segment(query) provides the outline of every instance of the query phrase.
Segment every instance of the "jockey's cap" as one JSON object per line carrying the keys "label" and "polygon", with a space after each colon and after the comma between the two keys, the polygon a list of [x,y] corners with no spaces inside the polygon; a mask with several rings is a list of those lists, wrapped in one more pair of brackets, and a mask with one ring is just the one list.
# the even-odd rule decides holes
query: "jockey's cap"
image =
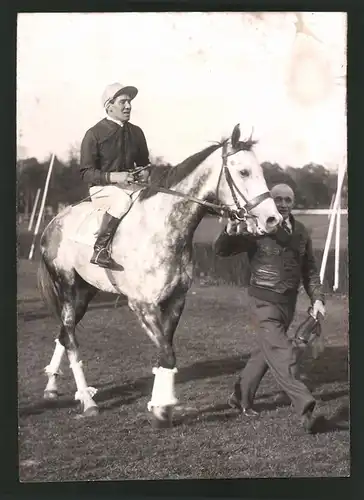
{"label": "jockey's cap", "polygon": [[281,183],[283,184],[278,184],[272,187],[271,192],[272,197],[274,198],[280,196],[284,198],[285,197],[290,197],[293,201],[294,199],[294,193],[292,189],[288,184],[285,184]]}
{"label": "jockey's cap", "polygon": [[102,95],[102,103],[103,107],[106,107],[108,103],[114,99],[118,96],[122,94],[128,95],[132,99],[134,99],[138,93],[138,89],[133,86],[125,86],[120,83],[114,83],[107,86],[104,91]]}

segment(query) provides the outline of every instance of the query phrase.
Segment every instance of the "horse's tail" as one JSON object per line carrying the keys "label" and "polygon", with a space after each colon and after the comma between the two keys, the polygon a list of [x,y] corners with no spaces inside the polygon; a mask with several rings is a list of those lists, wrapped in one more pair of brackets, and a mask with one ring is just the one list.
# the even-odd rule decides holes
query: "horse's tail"
{"label": "horse's tail", "polygon": [[61,301],[53,280],[50,273],[43,255],[41,255],[40,264],[38,270],[38,287],[42,298],[44,302],[49,309],[57,319],[61,319]]}

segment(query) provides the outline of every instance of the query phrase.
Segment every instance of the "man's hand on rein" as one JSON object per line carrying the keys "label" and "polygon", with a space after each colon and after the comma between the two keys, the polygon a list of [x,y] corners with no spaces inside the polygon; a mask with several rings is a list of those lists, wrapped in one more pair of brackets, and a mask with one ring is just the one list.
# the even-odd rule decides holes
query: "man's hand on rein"
{"label": "man's hand on rein", "polygon": [[252,218],[247,218],[247,220],[241,221],[234,219],[229,219],[225,230],[227,234],[231,235],[235,235],[252,236],[258,237],[262,234],[259,230],[257,225]]}
{"label": "man's hand on rein", "polygon": [[134,173],[133,176],[134,181],[142,183],[146,183],[149,181],[150,175],[150,170],[149,166],[142,168],[141,170]]}
{"label": "man's hand on rein", "polygon": [[231,236],[233,235],[244,234],[249,234],[248,227],[245,221],[243,221],[233,220],[229,219],[226,228],[226,233]]}
{"label": "man's hand on rein", "polygon": [[108,174],[109,179],[111,184],[125,184],[129,183],[133,181],[133,178],[130,172],[112,172]]}

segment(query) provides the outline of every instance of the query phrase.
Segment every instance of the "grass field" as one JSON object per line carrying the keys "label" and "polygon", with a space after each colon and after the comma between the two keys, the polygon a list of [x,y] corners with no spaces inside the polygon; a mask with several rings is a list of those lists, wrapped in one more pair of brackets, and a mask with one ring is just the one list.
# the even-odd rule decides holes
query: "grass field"
{"label": "grass field", "polygon": [[[338,295],[327,298],[327,318],[324,325],[325,350],[316,361],[307,354],[303,361],[303,372],[318,401],[318,413],[323,413],[329,420],[329,426],[313,436],[303,435],[290,405],[277,405],[272,400],[278,388],[271,374],[267,374],[258,393],[257,408],[263,412],[257,421],[247,421],[226,406],[226,398],[255,341],[250,324],[246,290],[227,286],[205,286],[197,282],[189,292],[185,309],[175,336],[175,345],[178,363],[177,394],[181,402],[175,411],[174,428],[156,432],[151,429],[147,407],[153,382],[152,369],[157,353],[131,312],[123,302],[115,309],[109,295],[102,295],[91,304],[78,335],[88,383],[99,389],[96,399],[100,407],[100,415],[94,419],[77,419],[79,412],[73,398],[75,389],[72,375],[65,361],[63,368],[64,374],[60,381],[61,398],[55,406],[47,404],[42,398],[46,380],[43,370],[50,360],[58,326],[40,301],[36,287],[36,263],[20,259],[18,265],[18,385],[19,411],[19,479],[26,482],[96,480],[209,478],[316,477],[348,476],[350,472],[349,409],[349,393],[347,351],[348,339],[348,298]],[[308,303],[305,296],[300,296],[297,316],[291,330],[303,319]]]}
{"label": "grass field", "polygon": [[[303,223],[311,232],[314,247],[319,248],[323,248],[325,243],[329,224],[328,217],[325,215],[298,215],[297,219]],[[194,241],[200,243],[210,243],[216,238],[223,228],[223,220],[221,223],[216,217],[205,217],[201,222],[195,233]],[[340,243],[342,248],[347,247],[348,243],[348,221],[347,216],[341,216],[341,232]],[[18,225],[18,232],[24,234],[28,233],[27,228],[29,224],[24,222]],[[334,247],[335,234],[332,239],[332,247]],[[39,232],[41,233],[42,228]]]}
{"label": "grass field", "polygon": [[[232,284],[245,287],[249,278],[246,256],[241,254],[235,257],[222,259],[216,256],[213,250],[212,243],[224,227],[224,223],[213,217],[205,217],[201,222],[195,233],[194,240],[195,277],[199,279],[203,278],[211,284]],[[321,264],[324,247],[328,229],[328,218],[324,215],[300,215],[296,217],[305,224],[312,236],[314,251],[318,266]],[[339,288],[337,293],[348,293],[349,287],[348,256],[348,230],[347,217],[343,215],[340,236]],[[27,231],[27,227],[25,223],[18,226],[18,257],[27,259],[32,242],[32,234]],[[334,233],[328,256],[324,285],[325,291],[332,291],[334,282],[335,252],[334,245],[335,237]],[[39,243],[40,231],[36,242],[34,259],[39,259]]]}
{"label": "grass field", "polygon": [[[314,248],[320,248],[318,249],[324,248],[329,225],[328,216],[326,215],[297,215],[296,218],[306,226],[310,230]],[[201,222],[195,233],[195,242],[202,243],[208,243],[214,240],[221,231],[222,231],[224,222],[220,223],[218,219],[213,217],[205,217]],[[348,244],[348,221],[347,216],[342,216],[341,221],[340,244],[341,248],[346,248]],[[334,232],[331,245],[334,249],[335,236]]]}

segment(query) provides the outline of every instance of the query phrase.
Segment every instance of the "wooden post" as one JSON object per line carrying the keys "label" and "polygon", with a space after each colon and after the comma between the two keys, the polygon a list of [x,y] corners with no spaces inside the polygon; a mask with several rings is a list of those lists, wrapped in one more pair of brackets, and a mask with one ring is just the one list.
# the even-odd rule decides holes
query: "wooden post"
{"label": "wooden post", "polygon": [[323,255],[321,266],[320,275],[320,280],[322,284],[323,282],[326,268],[329,249],[331,242],[334,225],[341,196],[341,191],[346,169],[346,165],[343,165],[342,170],[338,172],[338,184],[335,199],[332,210],[333,210],[333,214],[331,217]]}
{"label": "wooden post", "polygon": [[335,192],[332,196],[332,197],[329,210],[328,218],[329,222],[333,213],[333,206],[335,198]]}
{"label": "wooden post", "polygon": [[333,291],[337,291],[339,287],[339,275],[340,253],[340,240],[341,218],[341,200],[339,200],[336,223],[336,227],[335,250],[335,273],[334,280]]}
{"label": "wooden post", "polygon": [[[340,255],[340,243],[341,221],[341,207],[342,187],[340,193],[336,225],[336,229],[335,252],[335,275],[334,280],[333,291],[337,291],[339,287],[339,277]],[[343,160],[342,166],[338,173],[342,178],[342,186],[345,177],[346,163],[346,159]]]}
{"label": "wooden post", "polygon": [[28,231],[30,231],[32,228],[36,211],[38,203],[41,190],[42,189],[38,188],[36,195],[35,201],[33,207],[31,216],[28,227]]}
{"label": "wooden post", "polygon": [[40,210],[38,216],[37,222],[33,236],[33,239],[32,244],[30,250],[28,259],[31,260],[33,256],[34,252],[36,237],[38,233],[45,205],[46,198],[49,186],[50,179],[52,170],[54,165],[55,155],[53,154],[51,158],[50,165],[48,171],[44,189],[43,194]]}

